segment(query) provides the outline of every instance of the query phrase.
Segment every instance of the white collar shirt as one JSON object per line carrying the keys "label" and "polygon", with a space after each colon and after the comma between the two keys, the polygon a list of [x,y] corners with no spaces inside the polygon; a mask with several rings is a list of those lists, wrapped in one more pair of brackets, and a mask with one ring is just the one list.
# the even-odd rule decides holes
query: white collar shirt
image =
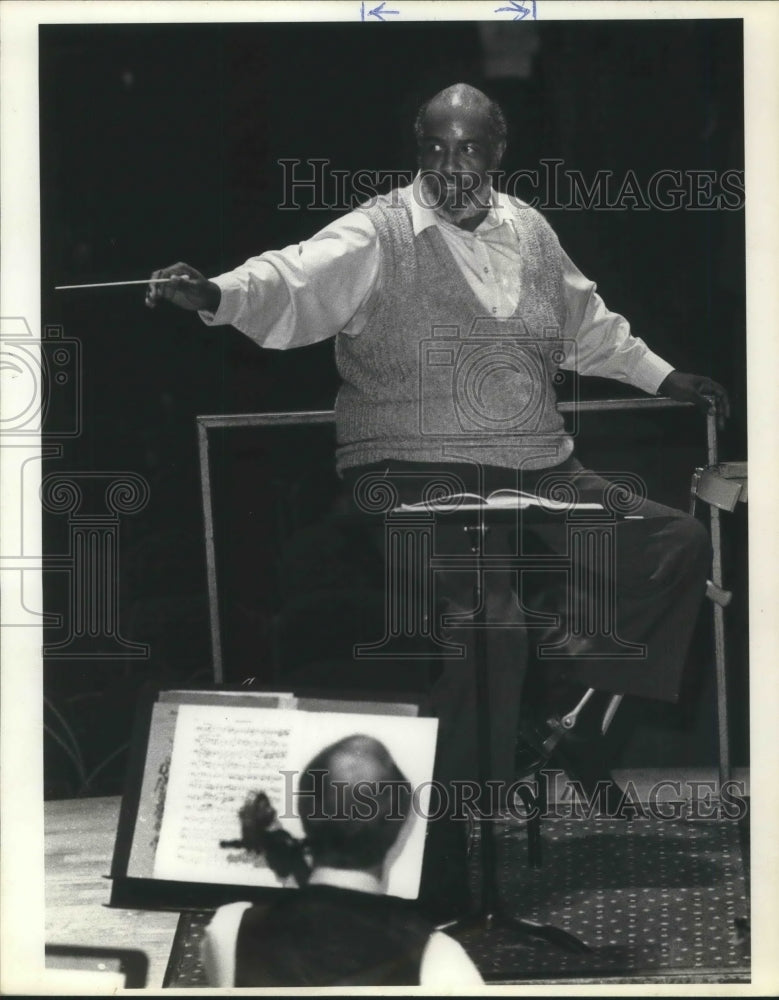
{"label": "white collar shirt", "polygon": [[434,225],[452,254],[465,279],[489,315],[504,318],[512,315],[516,309],[521,294],[520,277],[520,242],[514,219],[514,213],[507,196],[491,189],[488,214],[474,231],[463,229],[450,222],[426,204],[423,188],[418,175],[412,186],[400,192],[409,205],[414,237]]}
{"label": "white collar shirt", "polygon": [[[199,313],[206,325],[232,325],[263,347],[283,350],[317,343],[341,333],[357,337],[365,328],[376,296],[381,292],[381,247],[375,227],[364,211],[353,211],[329,224],[306,241],[250,258],[242,265],[213,279],[221,291],[218,311]],[[580,374],[611,378],[653,394],[674,367],[650,350],[643,340],[632,335],[627,319],[607,309],[595,286],[562,252],[562,288],[567,317],[564,339],[576,345],[560,367],[573,368]],[[407,200],[416,236],[435,224],[464,276],[489,315],[502,318],[514,314],[522,291],[520,284],[522,246],[514,227],[512,201],[506,194],[493,190],[489,213],[473,234],[449,223],[413,195],[415,184],[393,190],[392,195]]]}

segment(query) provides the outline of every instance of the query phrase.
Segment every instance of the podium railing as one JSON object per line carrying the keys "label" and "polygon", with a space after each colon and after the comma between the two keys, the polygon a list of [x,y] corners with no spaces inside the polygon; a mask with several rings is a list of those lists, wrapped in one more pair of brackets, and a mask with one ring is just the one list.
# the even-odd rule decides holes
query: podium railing
{"label": "podium railing", "polygon": [[[299,411],[241,414],[201,415],[196,418],[199,448],[212,654],[214,682],[224,682],[224,671],[220,624],[213,507],[209,445],[209,431],[216,430],[268,427],[332,425],[335,421],[334,410]],[[693,404],[679,402],[665,397],[629,397],[558,403],[560,413],[599,413],[611,411],[653,411],[671,409],[691,409]],[[720,782],[730,779],[730,758],[728,724],[727,683],[724,647],[718,637],[715,652],[715,670]],[[710,412],[706,418],[707,466],[715,466],[718,461],[718,445],[716,415]],[[713,525],[714,573],[716,583],[720,575],[721,557],[718,523]],[[713,519],[716,508],[711,508]]]}

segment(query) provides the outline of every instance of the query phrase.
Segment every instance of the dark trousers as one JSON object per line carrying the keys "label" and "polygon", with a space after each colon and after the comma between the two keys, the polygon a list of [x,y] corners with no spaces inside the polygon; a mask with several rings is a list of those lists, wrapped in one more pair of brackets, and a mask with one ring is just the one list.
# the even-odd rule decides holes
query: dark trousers
{"label": "dark trousers", "polygon": [[[540,664],[559,669],[586,687],[671,701],[677,700],[687,651],[704,593],[711,546],[705,528],[689,515],[646,499],[637,476],[607,480],[584,467],[573,457],[552,469],[518,472],[514,470],[463,464],[435,464],[386,461],[345,472],[345,502],[375,526],[371,533],[378,550],[385,547],[384,519],[355,499],[367,476],[387,480],[401,503],[417,502],[431,483],[456,480],[460,489],[485,495],[499,488],[518,488],[556,498],[601,503],[605,511],[537,517],[532,511],[494,523],[485,538],[484,555],[515,557],[499,567],[487,568],[482,577],[490,717],[491,777],[511,782],[520,699],[530,642],[535,645]],[[469,618],[474,612],[474,569],[467,566],[433,573],[440,637],[465,648],[462,659],[440,658],[441,669],[430,694],[439,721],[438,777],[441,781],[478,779],[475,676],[476,632]],[[462,525],[440,514],[435,523],[434,550],[435,556],[468,556],[473,538]],[[527,596],[540,582],[543,601]],[[380,559],[390,560],[393,553],[379,550]]]}

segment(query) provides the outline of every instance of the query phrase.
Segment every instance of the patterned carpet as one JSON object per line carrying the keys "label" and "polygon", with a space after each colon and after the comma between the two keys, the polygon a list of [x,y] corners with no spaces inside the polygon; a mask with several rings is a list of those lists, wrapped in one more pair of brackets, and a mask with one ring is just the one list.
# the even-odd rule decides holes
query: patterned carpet
{"label": "patterned carpet", "polygon": [[652,981],[659,975],[720,981],[749,978],[749,958],[747,886],[736,821],[670,821],[648,818],[628,822],[611,819],[552,819],[543,821],[543,866],[532,870],[527,864],[525,832],[515,823],[500,824],[496,831],[499,885],[507,912],[563,928],[590,946],[591,954],[574,954],[544,943],[534,944],[509,931],[469,932],[459,936],[488,982],[621,976]]}
{"label": "patterned carpet", "polygon": [[[501,899],[508,913],[555,925],[585,941],[593,951],[582,955],[502,929],[464,931],[457,935],[488,983],[601,982],[687,983],[692,982],[748,982],[750,973],[748,880],[738,822],[638,819],[628,822],[604,818],[549,818],[542,825],[543,866],[535,869],[528,867],[526,832],[517,820],[500,821],[495,826]],[[196,954],[208,915],[183,914],[165,982],[166,987],[206,986]],[[474,895],[479,896],[478,839],[471,867]]]}

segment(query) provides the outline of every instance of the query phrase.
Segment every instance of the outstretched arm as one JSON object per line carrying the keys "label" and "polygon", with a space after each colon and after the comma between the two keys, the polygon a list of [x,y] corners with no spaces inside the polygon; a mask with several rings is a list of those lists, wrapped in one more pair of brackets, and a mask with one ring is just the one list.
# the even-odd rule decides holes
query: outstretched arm
{"label": "outstretched arm", "polygon": [[176,277],[175,281],[149,286],[146,301],[151,308],[161,301],[168,301],[182,308],[199,311],[201,319],[208,325],[232,325],[263,347],[283,350],[308,345],[333,337],[340,332],[356,336],[364,327],[378,283],[380,249],[375,228],[363,212],[352,212],[326,227],[304,242],[251,258],[233,270],[209,280],[193,268],[181,263],[154,272],[153,277]]}

